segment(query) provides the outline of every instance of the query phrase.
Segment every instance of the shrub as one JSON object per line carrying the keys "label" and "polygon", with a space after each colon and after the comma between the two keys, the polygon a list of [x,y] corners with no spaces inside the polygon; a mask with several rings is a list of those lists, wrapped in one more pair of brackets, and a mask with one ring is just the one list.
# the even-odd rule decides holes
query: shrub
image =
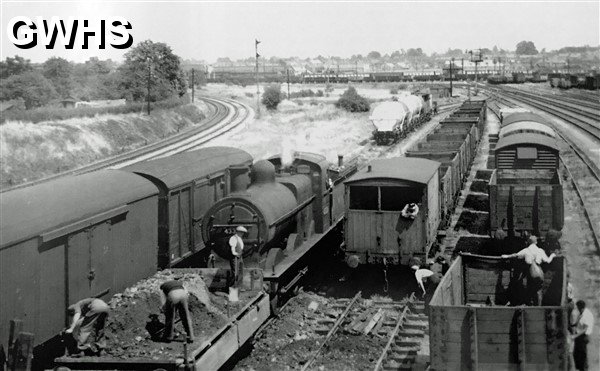
{"label": "shrub", "polygon": [[281,101],[281,94],[280,85],[271,85],[266,87],[262,96],[262,103],[270,110],[276,110],[278,105]]}
{"label": "shrub", "polygon": [[317,90],[316,94],[314,95],[317,97],[322,97],[324,96],[324,92],[321,90]]}
{"label": "shrub", "polygon": [[333,85],[329,84],[327,84],[325,88],[325,92],[333,92],[334,90],[334,89]]}
{"label": "shrub", "polygon": [[315,92],[310,89],[306,89],[308,90],[301,90],[298,92],[294,92],[290,93],[290,98],[298,98],[311,97],[315,96]]}
{"label": "shrub", "polygon": [[246,92],[245,95],[247,97],[251,97],[249,98],[254,97],[254,94],[249,92],[248,92]]}
{"label": "shrub", "polygon": [[342,95],[336,103],[336,107],[345,109],[346,111],[353,112],[368,112],[370,109],[370,105],[369,101],[365,98],[359,95],[354,87],[349,87]]}
{"label": "shrub", "polygon": [[390,89],[390,94],[398,94],[398,89],[394,88]]}

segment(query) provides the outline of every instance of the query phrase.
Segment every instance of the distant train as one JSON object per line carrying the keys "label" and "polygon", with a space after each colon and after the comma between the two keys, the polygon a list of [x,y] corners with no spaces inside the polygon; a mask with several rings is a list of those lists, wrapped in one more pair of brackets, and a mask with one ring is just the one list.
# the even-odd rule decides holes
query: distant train
{"label": "distant train", "polygon": [[600,89],[600,74],[597,73],[584,75],[580,74],[566,74],[554,73],[548,75],[548,79],[550,86],[562,89],[578,88],[583,89],[592,90],[596,90]]}
{"label": "distant train", "polygon": [[430,94],[422,94],[420,95],[403,95],[397,98],[397,100],[382,103],[375,107],[369,119],[374,126],[373,136],[377,144],[388,144],[393,143],[407,135],[412,130],[422,123],[430,120],[432,113],[432,102]]}
{"label": "distant train", "polygon": [[[466,102],[449,117],[441,121],[438,127],[424,139],[408,150],[405,157],[375,160],[345,181],[346,193],[343,248],[346,261],[351,268],[363,264],[407,264],[414,257],[426,258],[435,239],[440,225],[446,223],[451,214],[463,183],[466,178],[486,121],[486,101],[481,101]],[[406,205],[415,203],[420,211],[414,217],[406,217],[404,213]]]}
{"label": "distant train", "polygon": [[526,74],[521,72],[511,72],[513,73],[500,74],[496,74],[487,76],[487,82],[490,84],[498,84],[519,83],[532,82],[536,83],[548,81],[548,75],[537,72],[529,73]]}

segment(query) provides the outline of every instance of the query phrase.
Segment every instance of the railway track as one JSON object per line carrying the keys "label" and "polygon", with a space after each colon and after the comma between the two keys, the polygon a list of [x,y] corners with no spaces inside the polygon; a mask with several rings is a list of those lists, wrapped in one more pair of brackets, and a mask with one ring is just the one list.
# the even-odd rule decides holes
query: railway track
{"label": "railway track", "polygon": [[199,124],[165,139],[128,152],[123,153],[83,166],[29,182],[23,183],[0,191],[4,192],[30,186],[66,176],[82,174],[106,168],[118,169],[140,161],[156,158],[169,156],[176,153],[196,149],[204,145],[210,140],[233,130],[254,113],[249,107],[234,100],[203,97],[202,99],[211,109],[212,115]]}
{"label": "railway track", "polygon": [[319,365],[321,361],[329,359],[329,344],[337,335],[356,336],[356,341],[361,341],[360,336],[370,336],[385,340],[385,344],[373,368],[375,370],[407,370],[412,368],[418,351],[420,350],[423,338],[428,332],[428,324],[423,302],[415,299],[414,292],[407,300],[399,301],[389,301],[361,300],[359,291],[352,299],[338,299],[330,306],[335,310],[343,310],[335,319],[325,317],[321,320],[326,326],[320,331],[327,334],[318,347],[309,357],[302,367],[302,371],[323,368]]}
{"label": "railway track", "polygon": [[498,93],[502,94],[516,101],[521,102],[549,113],[566,121],[578,127],[600,141],[600,116],[597,112],[595,113],[583,110],[575,105],[567,105],[556,99],[550,99],[533,94],[513,90],[499,89]]}
{"label": "railway track", "polygon": [[[600,170],[569,136],[569,135],[559,128],[555,126],[555,130],[562,140],[560,159],[563,164],[565,169],[574,188],[583,205],[585,217],[592,232],[594,243],[597,249],[600,253],[600,209],[596,206],[600,204]],[[512,101],[497,97],[499,103],[513,108],[515,105]],[[498,104],[498,110],[491,109],[499,118],[499,110],[500,106]]]}

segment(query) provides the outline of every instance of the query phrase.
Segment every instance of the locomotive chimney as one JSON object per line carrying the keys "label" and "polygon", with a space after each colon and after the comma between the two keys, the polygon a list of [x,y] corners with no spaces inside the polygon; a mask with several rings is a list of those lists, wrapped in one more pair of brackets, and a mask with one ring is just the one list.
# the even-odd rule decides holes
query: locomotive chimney
{"label": "locomotive chimney", "polygon": [[338,154],[338,166],[341,167],[343,166],[344,162],[344,156]]}
{"label": "locomotive chimney", "polygon": [[369,164],[367,170],[367,172],[371,172],[372,170],[372,165]]}

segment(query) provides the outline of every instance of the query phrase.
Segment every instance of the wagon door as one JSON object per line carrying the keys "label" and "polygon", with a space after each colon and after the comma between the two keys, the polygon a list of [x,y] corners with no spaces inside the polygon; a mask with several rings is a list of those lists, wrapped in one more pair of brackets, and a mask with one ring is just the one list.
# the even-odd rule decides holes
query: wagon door
{"label": "wagon door", "polygon": [[[115,262],[114,257],[115,251],[115,244],[119,241],[113,241],[112,231],[112,227],[109,221],[104,222],[96,225],[89,231],[90,239],[90,269],[89,274],[90,282],[91,296],[96,297],[101,297],[109,293],[113,287]],[[128,244],[124,240],[123,243]]]}
{"label": "wagon door", "polygon": [[89,297],[91,293],[90,272],[90,243],[88,230],[83,230],[68,236],[67,249],[67,262],[68,268],[67,272],[68,286],[68,293],[69,305],[83,299]]}

